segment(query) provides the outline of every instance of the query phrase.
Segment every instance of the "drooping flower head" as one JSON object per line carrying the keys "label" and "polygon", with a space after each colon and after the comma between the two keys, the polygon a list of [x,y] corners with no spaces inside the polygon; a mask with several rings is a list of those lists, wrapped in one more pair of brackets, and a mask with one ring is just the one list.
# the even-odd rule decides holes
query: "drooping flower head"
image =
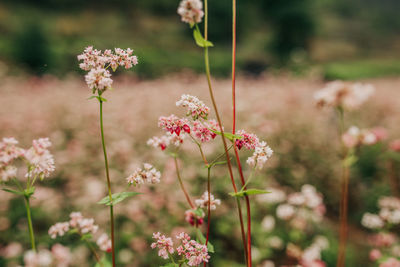
{"label": "drooping flower head", "polygon": [[210,199],[212,200],[209,200],[209,195],[208,191],[205,191],[201,197],[200,199],[195,200],[196,206],[200,208],[206,208],[209,204],[211,210],[215,210],[217,205],[219,205],[221,204],[221,200],[219,199],[215,199],[214,195],[212,194],[210,194]]}
{"label": "drooping flower head", "polygon": [[272,155],[273,154],[273,150],[269,147],[265,141],[263,141],[259,143],[259,144],[255,149],[255,150],[252,156],[247,159],[247,162],[250,166],[255,167],[255,165],[258,169],[262,169],[265,164]]}
{"label": "drooping flower head", "polygon": [[179,6],[177,11],[180,16],[182,21],[191,24],[189,25],[193,25],[196,23],[200,23],[204,15],[202,2],[199,0],[182,0]]}
{"label": "drooping flower head", "polygon": [[185,94],[183,95],[182,95],[180,100],[176,102],[176,105],[179,106],[186,107],[187,109],[187,116],[191,116],[193,120],[197,120],[200,118],[207,120],[208,115],[210,110],[205,104],[196,97],[191,95]]}
{"label": "drooping flower head", "polygon": [[238,135],[242,137],[241,139],[236,139],[235,143],[238,148],[239,149],[240,149],[244,146],[246,149],[253,150],[258,146],[259,146],[260,142],[258,138],[255,134],[249,133],[243,130],[238,130],[236,133],[236,135]]}
{"label": "drooping flower head", "polygon": [[371,96],[374,91],[374,86],[367,84],[354,83],[356,84],[349,84],[339,81],[334,82],[328,83],[326,87],[318,91],[314,94],[314,98],[318,107],[340,107],[345,109],[352,110],[357,108],[363,104]]}
{"label": "drooping flower head", "polygon": [[158,233],[153,233],[153,239],[157,240],[151,244],[151,248],[154,249],[154,248],[158,248],[158,255],[163,258],[166,259],[168,259],[168,254],[173,254],[175,250],[174,250],[173,246],[173,242],[171,238],[161,234],[160,232],[156,232]]}
{"label": "drooping flower head", "polygon": [[158,126],[161,128],[172,134],[174,133],[178,136],[179,136],[182,130],[188,133],[190,133],[190,129],[189,122],[185,119],[179,118],[173,114],[167,117],[163,116],[159,117]]}
{"label": "drooping flower head", "polygon": [[146,183],[152,184],[159,183],[161,175],[160,172],[155,169],[151,164],[145,163],[144,162],[143,169],[139,168],[138,168],[127,178],[126,179],[128,183],[129,184],[138,185]]}

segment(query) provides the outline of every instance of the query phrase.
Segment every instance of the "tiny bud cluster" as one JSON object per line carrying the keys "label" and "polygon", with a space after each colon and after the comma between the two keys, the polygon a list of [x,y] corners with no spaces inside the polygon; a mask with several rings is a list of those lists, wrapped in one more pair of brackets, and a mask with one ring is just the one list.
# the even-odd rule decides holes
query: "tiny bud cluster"
{"label": "tiny bud cluster", "polygon": [[161,175],[160,172],[155,169],[151,164],[145,163],[144,162],[143,169],[139,168],[136,169],[130,176],[126,178],[128,184],[139,185],[146,183],[153,184],[159,183]]}

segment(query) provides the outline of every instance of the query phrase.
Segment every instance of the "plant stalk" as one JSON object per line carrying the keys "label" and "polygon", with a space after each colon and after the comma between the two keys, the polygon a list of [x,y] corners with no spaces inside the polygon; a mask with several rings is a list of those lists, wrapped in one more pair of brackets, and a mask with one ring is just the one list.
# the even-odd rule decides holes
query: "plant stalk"
{"label": "plant stalk", "polygon": [[100,104],[100,125],[101,133],[102,145],[104,157],[106,173],[107,182],[109,199],[110,199],[110,219],[111,223],[110,228],[111,233],[112,253],[112,261],[113,267],[117,266],[116,265],[115,258],[115,244],[114,225],[114,221],[113,206],[112,199],[111,184],[109,172],[109,168],[107,155],[105,142],[103,126],[103,102],[100,98],[99,100]]}
{"label": "plant stalk", "polygon": [[28,196],[24,196],[26,211],[27,216],[29,233],[31,245],[32,250],[35,252],[37,252],[35,242],[34,232],[33,229],[32,220],[31,216],[30,203],[29,204],[30,199]]}

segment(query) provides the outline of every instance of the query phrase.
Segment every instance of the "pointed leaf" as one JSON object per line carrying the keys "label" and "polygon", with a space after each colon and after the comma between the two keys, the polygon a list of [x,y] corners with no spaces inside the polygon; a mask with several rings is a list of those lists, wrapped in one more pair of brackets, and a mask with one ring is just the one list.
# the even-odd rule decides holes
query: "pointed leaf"
{"label": "pointed leaf", "polygon": [[[120,202],[129,197],[135,196],[140,194],[142,193],[134,192],[122,192],[118,193],[112,194],[112,204],[114,205]],[[109,196],[108,196],[105,197],[96,203],[100,204],[104,204],[108,206],[112,205],[111,204]]]}
{"label": "pointed leaf", "polygon": [[2,190],[4,191],[18,195],[24,195],[24,192],[19,191],[7,188],[3,188]]}
{"label": "pointed leaf", "polygon": [[231,196],[236,197],[241,197],[245,196],[254,195],[270,193],[270,192],[266,190],[256,189],[248,189],[246,190],[240,191],[236,193],[233,192],[229,193]]}
{"label": "pointed leaf", "polygon": [[205,40],[200,32],[196,27],[193,31],[193,36],[195,40],[197,45],[201,47],[212,47],[213,45],[213,43],[207,40]]}
{"label": "pointed leaf", "polygon": [[[200,229],[197,229],[196,235],[197,239],[197,243],[198,242],[202,244],[205,244],[206,242],[206,238],[203,234]],[[212,253],[216,252],[214,250],[214,246],[212,245],[210,241],[208,241],[207,246],[207,248],[208,252]]]}
{"label": "pointed leaf", "polygon": [[[241,139],[242,137],[242,136],[226,132],[224,132],[224,136],[228,139],[232,141],[234,141],[236,139]],[[221,135],[223,134],[219,131],[214,130],[212,129],[208,129],[211,131],[215,133],[216,134]]]}

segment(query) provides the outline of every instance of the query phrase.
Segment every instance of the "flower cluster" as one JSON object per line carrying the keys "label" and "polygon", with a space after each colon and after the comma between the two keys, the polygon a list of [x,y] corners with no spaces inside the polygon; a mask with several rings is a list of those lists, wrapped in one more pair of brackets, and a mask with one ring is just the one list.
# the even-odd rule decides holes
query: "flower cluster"
{"label": "flower cluster", "polygon": [[97,240],[96,243],[100,249],[101,250],[110,253],[112,249],[112,243],[107,234],[103,233]]}
{"label": "flower cluster", "polygon": [[193,226],[198,225],[202,225],[204,221],[205,214],[203,210],[200,208],[195,209],[197,210],[190,209],[185,211],[185,221],[192,225]]}
{"label": "flower cluster", "polygon": [[371,130],[365,129],[360,130],[357,126],[352,126],[343,134],[342,139],[343,142],[346,147],[351,148],[362,145],[372,145],[383,139],[381,137],[376,135],[375,131]]}
{"label": "flower cluster", "polygon": [[260,146],[260,142],[258,138],[255,134],[249,133],[243,130],[238,130],[236,133],[236,135],[240,136],[243,138],[235,140],[235,143],[239,150],[244,146],[247,149],[252,150],[256,149],[256,147]]}
{"label": "flower cluster", "polygon": [[26,150],[23,149],[17,146],[18,142],[16,139],[11,137],[12,138],[3,138],[0,144],[0,173],[1,181],[6,182],[11,178],[16,177],[17,172],[17,168],[12,165],[14,160],[20,158],[24,159],[28,166],[28,170],[26,176],[33,178],[37,177],[41,178],[48,177],[55,169],[54,160],[53,156],[48,149],[51,145],[51,143],[48,138],[42,138],[32,141],[32,147]]}
{"label": "flower cluster", "polygon": [[370,260],[379,262],[380,266],[400,266],[400,262],[396,258],[400,257],[400,244],[395,234],[389,231],[390,229],[400,224],[400,199],[395,197],[388,197],[384,196],[378,200],[379,212],[378,214],[366,213],[362,216],[361,224],[365,227],[378,232],[371,235],[368,239],[371,246],[373,247],[370,252]]}
{"label": "flower cluster", "polygon": [[209,195],[208,191],[205,191],[201,197],[200,199],[196,199],[195,202],[197,207],[202,208],[206,208],[209,204],[211,210],[215,210],[217,205],[220,205],[221,203],[220,199],[215,199],[213,194],[210,194],[210,201],[209,199]]}
{"label": "flower cluster", "polygon": [[129,48],[125,50],[119,48],[115,48],[114,52],[108,49],[103,52],[100,50],[94,49],[93,46],[88,46],[83,53],[77,56],[78,60],[83,62],[78,65],[83,70],[88,71],[87,75],[85,76],[85,80],[88,86],[95,93],[97,90],[99,94],[103,93],[106,89],[111,89],[111,85],[113,81],[111,78],[111,74],[107,67],[111,67],[114,72],[119,66],[123,66],[127,69],[131,68],[138,63],[137,57],[133,55],[133,50]]}
{"label": "flower cluster", "polygon": [[355,109],[362,105],[374,92],[374,86],[367,84],[354,83],[356,84],[347,84],[340,81],[336,81],[330,83],[324,88],[316,92],[314,95],[315,101],[316,99],[317,106],[322,107],[328,106],[329,107],[339,107],[350,110]]}
{"label": "flower cluster", "polygon": [[189,122],[185,119],[178,118],[178,117],[172,114],[173,115],[171,115],[167,117],[163,116],[159,118],[158,125],[161,128],[172,134],[174,133],[178,136],[179,136],[182,130],[188,133],[190,133],[190,129]]}
{"label": "flower cluster", "polygon": [[255,148],[255,150],[252,156],[247,159],[247,164],[248,164],[253,167],[256,167],[261,170],[270,157],[272,157],[273,151],[267,144],[265,141],[261,141]]}
{"label": "flower cluster", "polygon": [[160,178],[161,176],[160,172],[155,169],[151,164],[145,163],[143,165],[143,169],[139,168],[138,168],[127,178],[126,179],[128,183],[129,184],[138,185],[146,183],[146,182],[150,184],[155,184],[160,182]]}
{"label": "flower cluster", "polygon": [[154,248],[158,248],[158,255],[163,258],[168,260],[169,254],[173,254],[175,251],[173,246],[173,242],[171,238],[169,236],[168,238],[164,235],[163,235],[159,232],[155,233],[153,233],[153,239],[157,240],[151,244],[151,248],[154,249]]}
{"label": "flower cluster", "polygon": [[161,148],[161,150],[165,150],[168,146],[173,145],[177,147],[178,147],[183,143],[185,136],[186,138],[185,134],[180,134],[179,136],[175,134],[170,134],[172,133],[168,132],[166,134],[160,137],[155,136],[151,138],[147,141],[147,144],[156,148]]}
{"label": "flower cluster", "polygon": [[202,11],[203,6],[202,2],[199,0],[182,0],[178,8],[177,13],[181,16],[181,20],[192,25],[196,23],[200,23],[204,14],[203,9]]}
{"label": "flower cluster", "polygon": [[49,267],[53,266],[58,267],[65,267],[69,266],[72,259],[70,249],[60,244],[56,244],[52,246],[51,251],[45,249],[41,249],[37,252],[31,250],[27,251],[24,255],[24,267]]}
{"label": "flower cluster", "polygon": [[188,108],[187,109],[187,116],[191,116],[193,120],[197,120],[200,118],[207,120],[207,118],[209,114],[210,109],[201,101],[196,97],[191,95],[183,94],[185,95],[182,95],[180,100],[176,102],[176,106],[180,106]]}
{"label": "flower cluster", "polygon": [[[183,232],[176,236],[176,238],[181,241],[181,245],[176,248],[176,251],[179,256],[182,256],[182,261],[184,261],[190,266],[197,266],[203,262],[208,262],[210,257],[208,254],[207,246],[199,243],[194,240],[191,240],[190,236]],[[158,232],[153,234],[153,239],[157,240],[150,245],[152,249],[158,248],[158,255],[164,259],[168,259],[169,257],[173,257],[174,252],[175,254],[174,244],[171,238],[161,234]]]}
{"label": "flower cluster", "polygon": [[208,254],[207,246],[199,243],[194,240],[191,240],[190,236],[183,232],[177,236],[177,239],[181,240],[182,244],[177,248],[178,255],[184,255],[188,262],[187,264],[190,266],[196,266],[202,263],[203,262],[207,262],[210,257]]}
{"label": "flower cluster", "polygon": [[216,137],[217,134],[213,131],[219,131],[220,129],[219,124],[214,120],[208,120],[210,121],[201,122],[197,121],[193,122],[193,126],[192,131],[194,135],[200,142],[204,143],[208,142]]}
{"label": "flower cluster", "polygon": [[[313,241],[313,243],[302,251],[300,248],[293,244],[289,244],[288,247],[287,253],[290,255],[291,254],[296,257],[296,255],[302,267],[325,267],[326,263],[321,260],[321,252],[329,248],[329,242],[327,238],[323,236],[317,236]],[[302,253],[297,254],[292,252],[298,251]]]}

